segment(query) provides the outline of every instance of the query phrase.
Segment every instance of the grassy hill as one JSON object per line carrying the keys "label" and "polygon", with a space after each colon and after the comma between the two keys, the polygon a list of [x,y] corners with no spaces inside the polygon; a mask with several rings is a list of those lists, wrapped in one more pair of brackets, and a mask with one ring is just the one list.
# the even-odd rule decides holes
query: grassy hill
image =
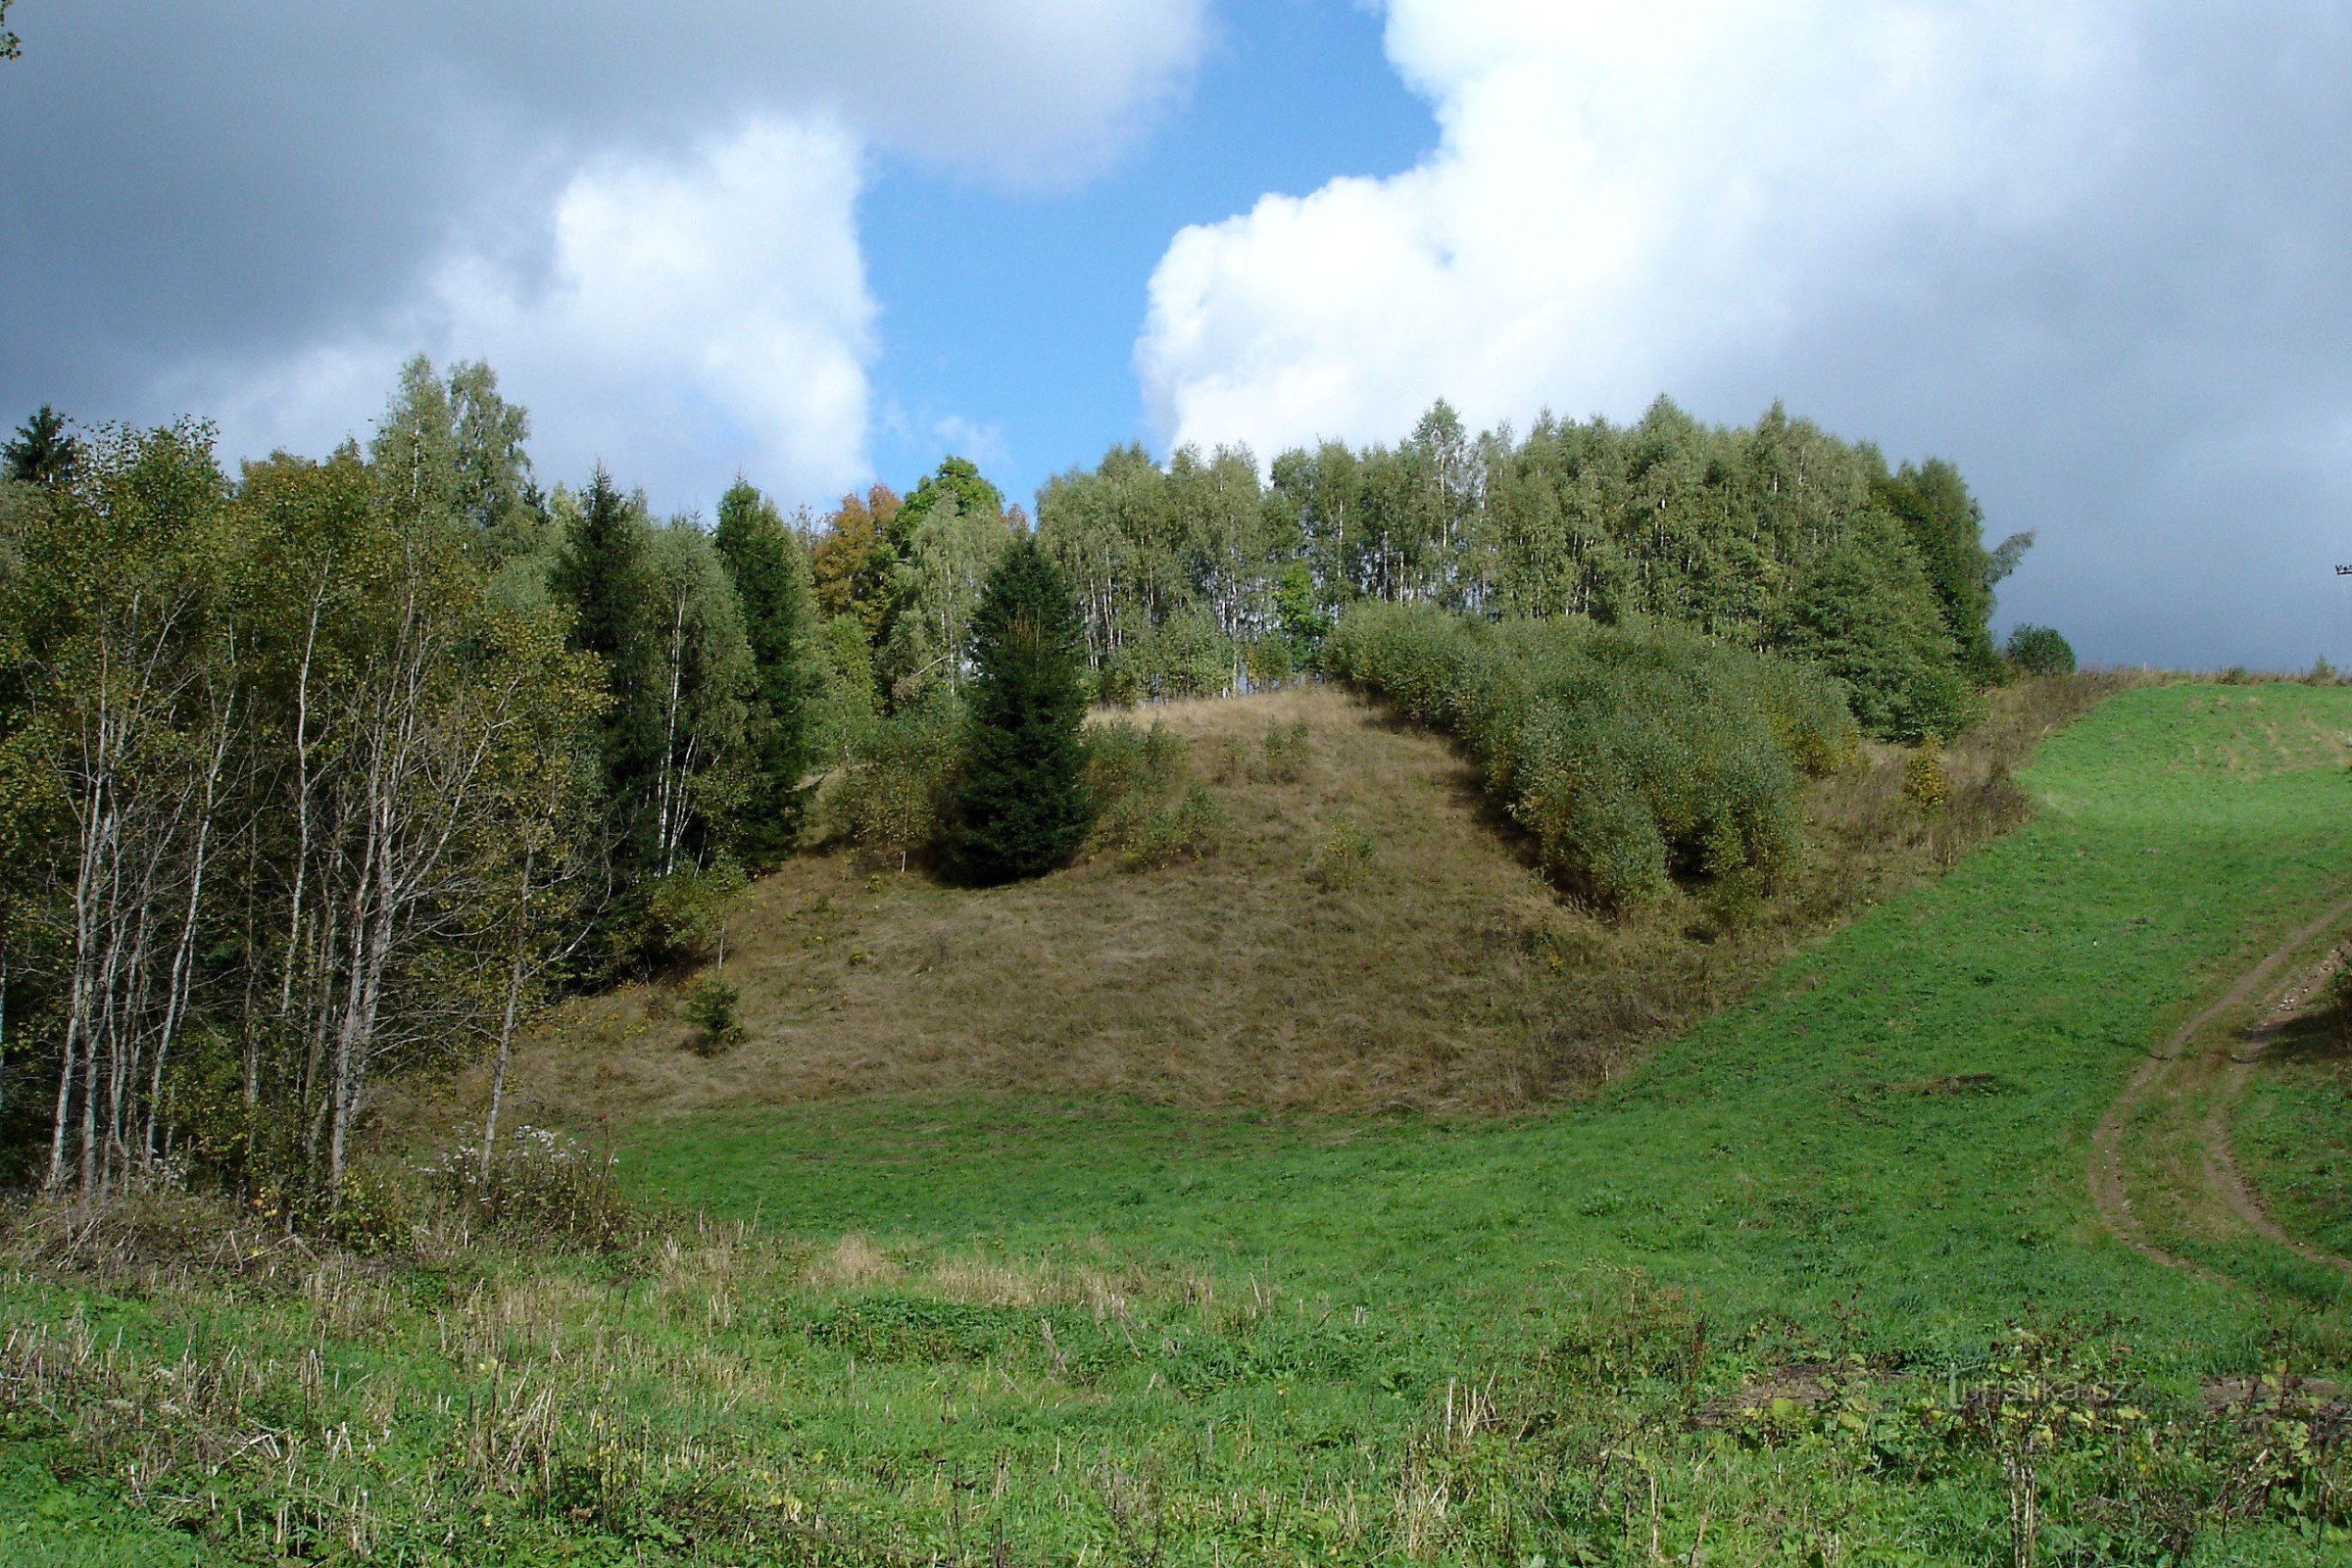
{"label": "grassy hill", "polygon": [[[2352,886],[2342,846],[2352,692],[2174,684],[2125,691],[2044,743],[2021,777],[2037,809],[2025,827],[1959,858],[1961,813],[1997,805],[1989,761],[1941,824],[1895,832],[1893,759],[1816,801],[1816,867],[1776,912],[1681,904],[1613,929],[1542,904],[1444,750],[1328,693],[1305,696],[1318,761],[1295,787],[1227,790],[1231,831],[1217,857],[1162,874],[1096,864],[1028,890],[960,895],[834,856],[766,883],[739,956],[754,1041],[710,1062],[677,1050],[655,991],[613,1001],[532,1060],[534,1092],[583,1126],[610,1117],[630,1190],[703,1214],[641,1240],[552,1255],[427,1231],[399,1266],[287,1255],[174,1260],[157,1239],[89,1239],[26,1224],[0,1298],[12,1467],[2,1470],[0,1550],[28,1561],[145,1560],[166,1521],[256,1560],[852,1562],[2347,1562],[2345,1415],[2330,1389],[2261,1376],[2352,1367],[2352,1320],[2329,1286],[2235,1238],[2195,1272],[2120,1241],[2091,1199],[2092,1132],[2156,1043]],[[1654,997],[1662,1020],[1705,1011],[1702,973],[1747,998],[1663,1042],[1648,1018],[1610,1036],[1607,1082],[1543,1055],[1544,1010]],[[1344,808],[1377,839],[1379,875],[1326,897],[1297,881],[1328,813]],[[1322,1113],[1521,1105],[1565,1086],[1591,1091],[1510,1119]],[[2162,1230],[2164,1170],[2133,1168],[2146,1225]],[[1517,1060],[1524,1086],[1498,1095],[1472,1086]],[[1234,710],[1171,715],[1206,738]]]}
{"label": "grassy hill", "polygon": [[[802,858],[759,883],[740,917],[725,973],[742,988],[746,1045],[716,1058],[691,1052],[676,980],[577,1004],[539,1036],[517,1068],[523,1102],[557,1109],[568,1124],[841,1096],[996,1088],[1054,1095],[1115,1095],[1167,1105],[1344,1112],[1509,1110],[1604,1082],[1650,1045],[1751,989],[1787,953],[1899,886],[1936,872],[2023,812],[2009,770],[2032,742],[2105,689],[2090,681],[2031,684],[2001,693],[1998,715],[1947,755],[1951,804],[1927,813],[1902,797],[1905,752],[1875,747],[1855,769],[1807,786],[1811,854],[1772,897],[1679,892],[1620,918],[1601,920],[1565,903],[1536,875],[1516,831],[1482,796],[1475,773],[1446,740],[1392,720],[1380,706],[1331,686],[1157,707],[1139,716],[1187,742],[1189,775],[1207,788],[1225,819],[1204,856],[1138,872],[1107,845],[1071,869],[1032,883],[975,893],[901,870],[897,857],[834,851]],[[1345,879],[1321,873],[1332,838],[1358,833],[1369,857]],[[1263,741],[1306,727],[1302,761],[1270,770]]]}

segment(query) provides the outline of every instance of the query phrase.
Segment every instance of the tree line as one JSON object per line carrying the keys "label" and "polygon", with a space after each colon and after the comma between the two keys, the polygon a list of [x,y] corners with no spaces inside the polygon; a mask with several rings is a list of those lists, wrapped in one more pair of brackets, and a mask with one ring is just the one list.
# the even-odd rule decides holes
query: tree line
{"label": "tree line", "polygon": [[[1953,730],[1999,667],[1984,627],[1992,584],[2024,543],[1985,550],[1976,502],[1946,464],[1898,467],[1775,410],[1750,429],[1705,428],[1663,402],[1633,426],[1553,421],[1471,437],[1442,403],[1398,445],[1286,452],[1263,475],[1247,450],[1180,451],[1163,466],[1129,445],[1044,487],[1035,525],[969,463],[952,458],[903,496],[882,485],[795,519],[739,477],[710,517],[661,516],[603,470],[545,491],[528,456],[529,420],[483,365],[417,362],[409,365],[370,436],[316,460],[279,453],[226,471],[203,423],[74,430],[44,408],[9,443],[0,494],[0,1145],[22,1174],[84,1192],[194,1169],[312,1211],[335,1203],[370,1104],[400,1073],[484,1056],[495,1065],[481,1158],[495,1149],[505,1063],[516,1032],[551,995],[706,955],[730,895],[819,831],[906,854],[953,843],[955,865],[977,880],[1034,873],[1067,857],[1088,831],[1084,704],[1243,691],[1306,669],[1352,604],[1485,619],[1671,622],[1703,642],[1798,654],[1839,678],[1864,728],[1902,739]],[[1690,645],[1681,659],[1731,689],[1748,678]]]}
{"label": "tree line", "polygon": [[195,1167],[313,1209],[332,1202],[350,1170],[356,1131],[388,1076],[483,1053],[504,1061],[518,1025],[550,991],[662,960],[696,932],[696,898],[789,850],[806,797],[815,621],[805,553],[777,508],[746,482],[728,490],[714,524],[654,517],[600,470],[579,490],[540,491],[525,449],[529,421],[480,364],[440,372],[412,364],[370,439],[316,461],[279,454],[225,473],[202,423],[71,433],[45,409],[10,443],[0,500],[0,1121],[23,1173],[87,1193]]}

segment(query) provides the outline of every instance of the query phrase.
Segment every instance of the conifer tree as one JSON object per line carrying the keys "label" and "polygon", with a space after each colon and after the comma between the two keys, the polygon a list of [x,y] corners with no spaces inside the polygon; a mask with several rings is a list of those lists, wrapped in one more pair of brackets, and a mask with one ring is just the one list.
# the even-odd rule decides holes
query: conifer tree
{"label": "conifer tree", "polygon": [[602,661],[609,703],[603,717],[600,748],[610,848],[614,875],[623,885],[637,880],[655,862],[657,828],[649,804],[656,798],[662,758],[653,628],[647,623],[656,593],[650,556],[650,531],[639,507],[620,494],[601,466],[568,520],[564,544],[552,574],[551,588],[572,613],[568,647]]}
{"label": "conifer tree", "polygon": [[71,477],[79,450],[79,442],[66,430],[66,418],[45,403],[18,429],[15,438],[0,450],[0,461],[7,478],[21,483],[55,486]]}
{"label": "conifer tree", "polygon": [[971,707],[965,773],[959,796],[958,864],[975,881],[1000,882],[1037,875],[1068,860],[1092,825],[1093,802],[1084,782],[1085,749],[1081,733],[1087,703],[1081,618],[1067,580],[1032,537],[1024,533],[1007,548],[991,572],[973,625],[974,676],[966,688]]}
{"label": "conifer tree", "polygon": [[819,674],[818,624],[809,564],[773,504],[740,477],[720,501],[713,543],[738,595],[754,669],[753,696],[748,723],[752,774],[741,813],[741,852],[758,866],[775,863],[796,842],[805,802],[803,781],[811,760],[811,709]]}

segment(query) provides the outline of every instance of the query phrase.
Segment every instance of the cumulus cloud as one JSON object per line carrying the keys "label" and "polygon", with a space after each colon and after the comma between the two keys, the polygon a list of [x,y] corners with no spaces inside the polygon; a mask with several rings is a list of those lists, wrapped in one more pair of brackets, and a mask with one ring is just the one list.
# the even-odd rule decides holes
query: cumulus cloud
{"label": "cumulus cloud", "polygon": [[[2308,565],[2347,490],[2319,455],[2352,409],[2342,292],[2318,280],[2352,251],[2352,105],[2333,87],[2352,56],[2340,9],[2293,5],[2214,18],[2207,8],[2115,0],[1391,0],[1386,44],[1396,69],[1436,109],[1442,144],[1416,169],[1261,199],[1247,215],[1180,232],[1155,270],[1136,360],[1152,418],[1172,441],[1394,438],[1440,394],[1480,421],[1596,411],[1626,418],[1663,390],[1716,418],[1749,418],[1774,396],[1902,454],[1936,450],[1961,460],[2003,526],[2040,526],[2045,545],[2011,592],[2018,609],[2070,621],[2106,658],[2301,658],[2348,643]],[[2253,550],[2219,539],[2225,473],[2261,477],[2267,535]],[[2197,624],[2148,618],[2203,558],[2227,547],[2231,564],[2199,576],[2212,606]]]}
{"label": "cumulus cloud", "polygon": [[563,8],[442,0],[398,7],[321,6],[300,0],[191,8],[151,0],[82,0],[23,19],[28,52],[0,84],[0,144],[11,149],[0,213],[13,343],[0,362],[0,398],[144,418],[194,408],[219,412],[231,449],[307,444],[367,425],[406,352],[488,358],[538,416],[543,459],[563,468],[599,454],[667,502],[680,475],[762,464],[761,482],[789,490],[831,485],[860,466],[873,312],[857,251],[855,201],[875,157],[905,157],[1008,184],[1060,184],[1096,174],[1182,85],[1202,42],[1204,0],[1142,0],[1112,8],[1062,0],[878,0],[852,7],[691,0],[654,10],[597,0]]}
{"label": "cumulus cloud", "polygon": [[673,505],[710,504],[731,475],[711,456],[730,453],[747,469],[815,494],[853,482],[861,474],[874,304],[866,289],[854,220],[862,157],[856,137],[832,122],[759,120],[675,157],[612,154],[575,172],[551,205],[548,256],[532,268],[479,249],[449,256],[419,299],[367,334],[316,344],[275,363],[228,362],[182,375],[173,393],[190,406],[219,409],[224,448],[244,452],[274,444],[318,451],[349,429],[351,412],[380,403],[400,362],[420,345],[446,346],[447,356],[487,359],[533,411],[542,465],[574,477],[600,460]]}

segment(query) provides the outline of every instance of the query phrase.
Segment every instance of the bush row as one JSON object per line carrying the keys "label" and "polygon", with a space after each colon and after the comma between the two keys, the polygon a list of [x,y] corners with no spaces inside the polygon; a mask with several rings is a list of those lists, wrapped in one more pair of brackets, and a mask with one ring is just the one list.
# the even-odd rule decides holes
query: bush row
{"label": "bush row", "polygon": [[1545,871],[1572,893],[1606,908],[1656,891],[1677,875],[1746,876],[1769,885],[1800,852],[1801,824],[1795,797],[1800,774],[1834,771],[1855,755],[1861,738],[1840,681],[1809,665],[1714,643],[1694,633],[1663,625],[1599,625],[1580,618],[1477,622],[1432,608],[1364,603],[1348,608],[1322,653],[1329,673],[1383,695],[1409,718],[1457,736],[1484,769],[1489,789],[1535,838]]}

